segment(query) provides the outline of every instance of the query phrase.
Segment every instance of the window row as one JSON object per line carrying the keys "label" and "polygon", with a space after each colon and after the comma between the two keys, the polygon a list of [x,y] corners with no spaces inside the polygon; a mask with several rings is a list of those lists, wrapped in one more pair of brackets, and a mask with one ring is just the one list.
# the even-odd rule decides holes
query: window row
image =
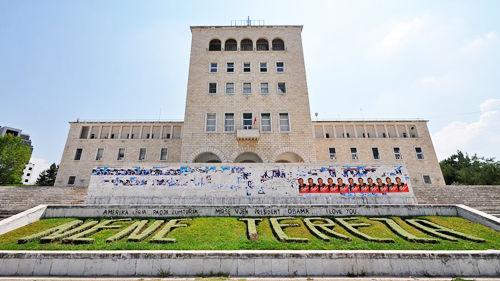
{"label": "window row", "polygon": [[[263,38],[257,40],[255,46],[252,40],[248,38],[241,40],[238,48],[238,42],[234,39],[227,39],[224,43],[224,47],[223,49],[221,40],[217,39],[213,39],[209,42],[209,46],[208,50],[211,51],[253,51],[254,49],[258,51],[266,51],[270,50],[269,41]],[[285,45],[283,39],[276,38],[271,41],[271,49],[274,51],[281,51],[285,50]]]}
{"label": "window row", "polygon": [[[379,150],[378,147],[372,147],[371,149],[372,159],[375,160],[379,160],[381,159],[381,155]],[[398,160],[402,160],[402,156],[401,151],[399,147],[393,147],[393,153],[394,159]],[[349,153],[350,151],[350,156],[351,160],[357,160],[359,159],[358,155],[358,151],[356,147],[351,147]],[[416,157],[419,161],[424,159],[424,155],[423,151],[421,147],[415,147],[415,153]],[[335,147],[330,147],[328,151],[329,155],[330,160],[336,160],[337,156],[337,152]]]}
{"label": "window row", "polygon": [[172,125],[160,126],[141,125],[133,126],[82,126],[80,132],[80,139],[179,139],[181,136],[181,126]]}
{"label": "window row", "polygon": [[[260,122],[258,119],[253,113],[242,113],[241,126],[236,127],[235,117],[235,113],[224,113],[224,123],[223,132],[235,132],[236,129],[241,129],[245,130],[254,129],[260,129],[261,132],[272,132],[272,118],[271,113],[260,113]],[[279,132],[290,132],[291,130],[289,114],[287,113],[279,113],[278,116]],[[206,132],[217,132],[217,113],[206,113],[206,124],[205,128]],[[260,123],[260,126],[256,125]]]}
{"label": "window row", "polygon": [[[241,85],[241,93],[246,94],[253,94],[252,83],[250,82],[242,82]],[[232,82],[226,82],[225,84],[224,93],[229,94],[236,94],[236,83]],[[270,82],[260,82],[259,92],[262,94],[267,94],[271,93],[270,86]],[[276,82],[276,93],[281,94],[285,94],[287,91],[286,82]],[[208,85],[208,94],[215,94],[219,93],[218,84],[217,82],[210,82]]]}
{"label": "window row", "polygon": [[[284,62],[275,62],[275,70],[277,73],[281,73],[285,72],[285,67]],[[211,62],[209,65],[209,72],[211,73],[215,73],[219,72],[219,64],[216,62]],[[226,73],[235,73],[235,63],[233,62],[227,62],[225,68]],[[241,66],[242,68],[242,72],[245,73],[250,73],[252,68],[252,66],[250,62],[243,62]],[[259,72],[263,73],[267,73],[268,71],[268,63],[266,62],[260,62],[259,65]]]}
{"label": "window row", "polygon": [[[143,161],[147,159],[147,149],[145,148],[140,148],[139,150],[138,159],[139,161]],[[160,151],[159,160],[162,161],[166,161],[168,157],[168,149],[166,148],[161,148]],[[98,148],[96,153],[95,160],[98,161],[102,160],[104,155],[104,148]],[[119,148],[117,153],[117,157],[116,160],[124,160],[125,156],[125,148]],[[82,159],[83,149],[81,148],[77,148],[75,152],[74,160],[80,160]]]}
{"label": "window row", "polygon": [[323,125],[319,124],[314,126],[314,130],[315,138],[399,138],[418,138],[418,132],[415,124],[375,124],[361,124],[357,125],[349,124],[331,124]]}

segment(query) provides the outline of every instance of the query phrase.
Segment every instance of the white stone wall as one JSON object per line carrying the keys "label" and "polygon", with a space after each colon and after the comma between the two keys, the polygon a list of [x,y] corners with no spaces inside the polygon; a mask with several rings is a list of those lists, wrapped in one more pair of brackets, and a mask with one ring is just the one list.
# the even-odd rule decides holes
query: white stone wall
{"label": "white stone wall", "polygon": [[335,250],[331,251],[309,251],[291,250],[269,251],[260,250],[250,251],[115,251],[44,251],[22,252],[0,251],[0,276],[7,276],[156,276],[168,275],[175,276],[211,276],[215,274],[244,277],[252,276],[267,277],[315,276],[320,277],[345,276],[398,276],[406,278],[410,276],[435,277],[452,276],[498,277],[500,273],[500,250],[476,251],[378,251],[374,250],[360,251]]}
{"label": "white stone wall", "polygon": [[[406,169],[401,166],[334,166],[315,164],[293,164],[289,163],[263,164],[193,164],[185,165],[179,164],[160,167],[144,167],[138,170],[131,167],[116,168],[112,167],[95,169],[91,178],[86,203],[95,205],[106,204],[156,204],[165,203],[174,204],[182,202],[182,204],[225,204],[264,203],[268,204],[299,203],[316,203],[403,204],[415,204],[416,202]],[[326,184],[330,176],[336,184],[338,178],[342,178],[345,184],[351,176],[357,184],[358,177],[364,179],[365,184],[371,177],[374,181],[379,177],[383,179],[390,177],[394,183],[398,177],[409,186],[406,192],[371,193],[351,192],[345,194],[335,193],[299,193],[297,179],[302,178],[306,183],[308,178],[312,178],[315,185],[321,177]]]}

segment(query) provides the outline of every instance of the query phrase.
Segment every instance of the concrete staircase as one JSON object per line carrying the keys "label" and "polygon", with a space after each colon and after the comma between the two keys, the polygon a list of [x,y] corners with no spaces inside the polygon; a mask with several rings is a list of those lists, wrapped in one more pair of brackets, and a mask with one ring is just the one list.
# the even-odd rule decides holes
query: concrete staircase
{"label": "concrete staircase", "polygon": [[77,204],[83,204],[87,192],[87,188],[77,187],[50,187],[28,186],[15,187],[5,186],[0,186],[0,220],[18,213],[41,204],[66,204],[70,205]]}
{"label": "concrete staircase", "polygon": [[419,204],[463,204],[487,213],[500,217],[500,186],[470,186],[451,185],[447,186],[436,186],[414,187],[413,189]]}
{"label": "concrete staircase", "polygon": [[[66,205],[83,204],[87,192],[87,188],[77,187],[35,187],[31,186],[23,187],[6,187],[0,187],[0,220],[38,205],[43,204],[62,204]],[[427,186],[413,188],[419,204],[463,204],[491,214],[500,217],[500,186]]]}

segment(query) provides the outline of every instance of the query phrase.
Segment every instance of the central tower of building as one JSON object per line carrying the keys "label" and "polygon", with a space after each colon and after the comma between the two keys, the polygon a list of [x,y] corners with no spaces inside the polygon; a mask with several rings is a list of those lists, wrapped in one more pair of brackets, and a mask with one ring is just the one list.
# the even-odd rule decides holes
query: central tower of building
{"label": "central tower of building", "polygon": [[302,26],[195,26],[191,27],[192,39],[185,114],[182,137],[181,162],[315,162],[315,156],[312,126],[301,37]]}

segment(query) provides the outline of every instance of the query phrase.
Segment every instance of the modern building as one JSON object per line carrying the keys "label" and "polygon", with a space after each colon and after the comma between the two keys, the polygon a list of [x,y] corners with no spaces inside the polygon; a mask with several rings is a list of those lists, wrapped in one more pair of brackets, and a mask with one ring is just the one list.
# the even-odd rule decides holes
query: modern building
{"label": "modern building", "polygon": [[399,164],[407,166],[413,185],[445,185],[444,181],[425,120],[362,120],[348,121],[332,120],[312,121],[310,110],[301,36],[302,26],[288,25],[246,25],[242,26],[191,26],[192,41],[185,114],[184,121],[172,121],[128,122],[82,121],[70,122],[70,128],[56,181],[59,186],[69,185],[88,186],[91,170],[97,166],[116,166],[125,167],[166,165],[170,163],[259,162],[293,162],[360,165],[365,164]]}
{"label": "modern building", "polygon": [[30,146],[31,150],[33,150],[33,147],[30,138],[31,137],[27,134],[23,134],[21,129],[18,129],[10,127],[4,126],[0,126],[0,137],[5,135],[8,134],[15,136],[19,136],[23,141],[26,144]]}
{"label": "modern building", "polygon": [[24,185],[32,185],[35,183],[36,179],[34,172],[35,164],[30,162],[26,165],[24,171],[23,169],[23,174],[21,182]]}

